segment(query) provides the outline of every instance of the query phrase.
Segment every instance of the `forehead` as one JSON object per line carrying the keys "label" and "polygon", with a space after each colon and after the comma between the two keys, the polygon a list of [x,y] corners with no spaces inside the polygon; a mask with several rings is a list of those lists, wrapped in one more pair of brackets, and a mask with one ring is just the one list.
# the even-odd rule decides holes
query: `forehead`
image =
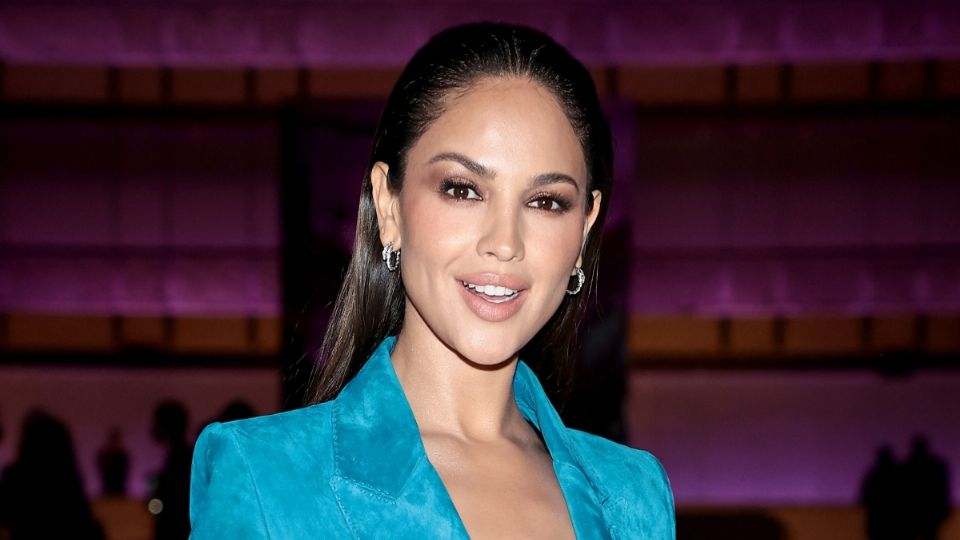
{"label": "forehead", "polygon": [[528,79],[513,77],[500,77],[481,80],[473,85],[465,92],[448,98],[444,105],[444,112],[428,129],[410,151],[408,166],[420,167],[439,152],[459,152],[493,170],[533,175],[545,172],[562,172],[575,178],[581,185],[585,184],[586,168],[582,149],[576,133],[555,96],[543,86]]}

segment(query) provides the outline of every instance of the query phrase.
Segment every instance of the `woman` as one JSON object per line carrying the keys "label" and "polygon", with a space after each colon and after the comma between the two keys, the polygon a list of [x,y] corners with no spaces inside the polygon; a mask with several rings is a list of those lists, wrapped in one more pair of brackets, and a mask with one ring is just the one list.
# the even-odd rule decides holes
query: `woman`
{"label": "woman", "polygon": [[530,368],[520,358],[552,363],[558,382],[567,374],[576,318],[595,275],[600,231],[611,182],[611,138],[588,72],[559,45],[533,29],[486,23],[456,27],[438,34],[413,57],[393,89],[380,121],[362,190],[354,252],[320,355],[326,360],[313,379],[312,405],[293,412],[208,427],[198,442],[194,462],[191,509],[194,538],[657,538],[673,538],[673,500],[663,471],[651,455],[565,428]]}

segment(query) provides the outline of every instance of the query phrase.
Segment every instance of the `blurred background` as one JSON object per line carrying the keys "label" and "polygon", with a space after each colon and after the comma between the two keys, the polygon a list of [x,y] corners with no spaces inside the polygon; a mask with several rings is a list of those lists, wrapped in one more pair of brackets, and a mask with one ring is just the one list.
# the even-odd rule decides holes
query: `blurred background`
{"label": "blurred background", "polygon": [[960,6],[954,2],[762,2],[477,1],[120,0],[0,3],[0,464],[0,538],[17,536],[18,527],[65,525],[91,523],[89,536],[116,539],[181,538],[190,447],[205,423],[296,407],[351,247],[361,178],[379,111],[404,62],[433,32],[455,23],[491,19],[527,24],[550,33],[590,67],[604,102],[616,141],[616,180],[606,229],[597,304],[585,323],[577,387],[562,409],[569,424],[655,452],[671,477],[679,514],[679,538],[798,539],[933,538],[960,538],[959,487],[952,474],[960,462]]}

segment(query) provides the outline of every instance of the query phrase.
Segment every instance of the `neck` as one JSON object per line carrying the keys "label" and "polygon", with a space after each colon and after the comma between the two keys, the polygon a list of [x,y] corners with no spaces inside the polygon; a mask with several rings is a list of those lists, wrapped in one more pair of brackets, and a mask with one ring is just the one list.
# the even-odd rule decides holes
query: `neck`
{"label": "neck", "polygon": [[[515,402],[513,392],[513,380],[517,364],[517,356],[493,367],[480,366],[465,359],[438,339],[424,324],[405,324],[398,337],[391,358],[393,365],[422,434],[436,434],[452,436],[466,440],[489,441],[505,437],[513,437],[523,429],[524,420]],[[416,317],[407,317],[406,321],[421,321]]]}

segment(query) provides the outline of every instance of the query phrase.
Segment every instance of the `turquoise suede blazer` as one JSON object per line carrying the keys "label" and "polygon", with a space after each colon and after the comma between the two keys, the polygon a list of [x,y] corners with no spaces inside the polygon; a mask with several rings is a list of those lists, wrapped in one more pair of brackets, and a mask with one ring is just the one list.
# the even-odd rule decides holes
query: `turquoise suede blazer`
{"label": "turquoise suede blazer", "polygon": [[[208,426],[197,441],[193,461],[190,509],[193,540],[222,539],[287,539],[367,538],[464,539],[469,536],[435,468],[429,463],[414,417],[389,359],[395,340],[390,337],[381,343],[354,379],[347,384],[336,399],[289,412]],[[652,455],[565,427],[531,369],[520,361],[514,379],[514,395],[521,413],[542,433],[579,540],[603,538],[673,540],[675,535],[673,498],[664,471]]]}

